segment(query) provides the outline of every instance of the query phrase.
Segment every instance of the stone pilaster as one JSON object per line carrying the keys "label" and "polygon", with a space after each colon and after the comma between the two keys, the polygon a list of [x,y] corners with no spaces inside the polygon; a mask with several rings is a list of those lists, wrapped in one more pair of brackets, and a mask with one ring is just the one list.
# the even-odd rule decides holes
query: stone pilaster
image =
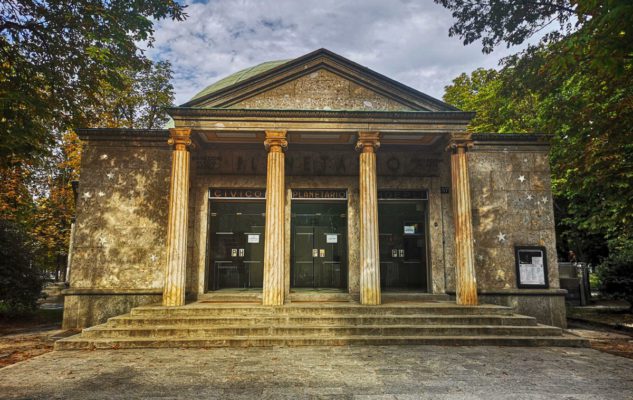
{"label": "stone pilaster", "polygon": [[274,306],[283,305],[285,290],[284,286],[285,276],[284,272],[285,236],[285,221],[284,217],[285,199],[285,184],[284,151],[287,147],[286,131],[267,131],[264,145],[268,152],[267,163],[266,204],[265,229],[264,260],[263,295],[263,304]]}
{"label": "stone pilaster", "polygon": [[185,304],[186,265],[187,249],[188,200],[189,190],[189,174],[190,156],[188,148],[191,143],[191,129],[173,128],[170,132],[169,144],[173,146],[172,161],[167,239],[167,263],[165,273],[165,281],[163,293],[163,306],[180,306]]}
{"label": "stone pilaster", "polygon": [[455,230],[456,276],[456,298],[457,304],[468,305],[478,305],[476,275],[474,264],[474,253],[470,191],[468,169],[468,149],[473,146],[469,134],[453,134],[449,146],[451,153],[451,162],[452,202]]}
{"label": "stone pilaster", "polygon": [[380,145],[378,132],[360,132],[356,147],[360,152],[359,186],[360,192],[360,298],[361,304],[370,305],[377,305],[381,303],[380,273],[378,222],[378,206],[376,160],[375,151]]}

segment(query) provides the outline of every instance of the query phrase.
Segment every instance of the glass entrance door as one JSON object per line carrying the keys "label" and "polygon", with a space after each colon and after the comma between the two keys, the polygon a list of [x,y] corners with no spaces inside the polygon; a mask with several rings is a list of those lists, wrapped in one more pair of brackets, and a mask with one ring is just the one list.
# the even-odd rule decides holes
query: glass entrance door
{"label": "glass entrance door", "polygon": [[265,224],[265,202],[261,201],[253,202],[226,202],[219,201],[210,203],[210,242],[208,247],[211,253],[207,286],[211,290],[230,288],[261,288],[263,283],[264,228]]}
{"label": "glass entrance door", "polygon": [[379,202],[378,212],[379,218],[379,236],[381,288],[385,290],[411,290],[428,291],[427,281],[426,228],[426,201],[397,201],[387,200]]}
{"label": "glass entrance door", "polygon": [[292,205],[292,253],[291,282],[293,287],[302,288],[347,288],[347,237],[346,233],[347,219],[347,204],[343,202],[326,202],[294,201]]}

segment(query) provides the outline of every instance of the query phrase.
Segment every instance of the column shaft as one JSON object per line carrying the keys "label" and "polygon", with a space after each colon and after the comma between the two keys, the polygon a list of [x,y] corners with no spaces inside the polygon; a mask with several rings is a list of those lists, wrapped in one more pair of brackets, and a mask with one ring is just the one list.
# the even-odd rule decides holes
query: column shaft
{"label": "column shaft", "polygon": [[458,304],[469,305],[474,305],[478,304],[476,274],[474,266],[474,254],[472,224],[471,202],[468,171],[467,145],[458,145],[453,147],[453,151],[451,155],[452,202],[455,225],[456,278],[456,300]]}
{"label": "column shaft", "polygon": [[284,228],[285,224],[284,212],[285,208],[285,181],[284,154],[283,150],[287,145],[285,138],[285,132],[266,132],[266,140],[265,145],[268,150],[267,165],[266,205],[265,228],[264,263],[263,294],[263,304],[274,306],[284,305],[285,290],[284,286],[285,238]]}
{"label": "column shaft", "polygon": [[174,150],[172,154],[172,164],[167,237],[167,263],[165,273],[165,281],[163,293],[163,306],[184,306],[185,300],[187,241],[189,178],[189,170],[190,156],[187,147],[191,142],[189,137],[190,131],[181,129],[171,129],[170,134],[170,144],[174,144]]}
{"label": "column shaft", "polygon": [[381,303],[380,273],[378,222],[378,204],[377,193],[376,160],[375,150],[379,145],[377,132],[360,132],[357,148],[361,150],[360,159],[359,181],[360,199],[360,298],[361,304],[370,305],[377,305]]}

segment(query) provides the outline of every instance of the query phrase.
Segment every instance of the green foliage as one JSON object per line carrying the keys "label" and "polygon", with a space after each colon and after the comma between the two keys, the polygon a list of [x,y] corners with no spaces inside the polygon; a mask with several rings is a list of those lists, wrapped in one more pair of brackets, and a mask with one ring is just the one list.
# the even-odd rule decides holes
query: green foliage
{"label": "green foliage", "polygon": [[599,283],[598,288],[601,293],[607,294],[612,297],[626,300],[631,306],[630,311],[633,311],[633,246],[629,243],[601,263],[597,269]]}
{"label": "green foliage", "polygon": [[563,247],[572,248],[586,261],[605,254],[604,246],[606,242],[614,255],[622,250],[618,244],[633,242],[633,135],[630,130],[633,123],[633,27],[633,3],[627,0],[575,0],[525,1],[435,0],[453,11],[456,21],[449,34],[460,36],[466,44],[482,40],[484,52],[489,52],[500,43],[519,44],[544,27],[558,24],[559,29],[546,35],[540,43],[504,60],[500,71],[477,70],[469,76],[461,75],[447,89],[447,100],[479,114],[470,127],[472,131],[552,133],[551,168],[558,228]]}
{"label": "green foliage", "polygon": [[124,80],[123,85],[119,88],[109,85],[104,85],[98,94],[102,100],[102,104],[92,110],[93,117],[90,125],[101,127],[133,128],[154,129],[161,128],[169,120],[164,108],[173,106],[174,96],[174,88],[170,82],[172,75],[171,64],[165,60],[144,66],[141,70],[129,70],[122,73]]}
{"label": "green foliage", "polygon": [[0,316],[11,316],[29,314],[35,310],[42,288],[42,279],[38,268],[32,264],[33,256],[33,245],[26,240],[28,236],[17,223],[0,220]]}
{"label": "green foliage", "polygon": [[104,86],[122,89],[126,81],[125,71],[139,71],[147,68],[148,60],[136,44],[142,42],[151,46],[153,39],[153,21],[165,18],[180,20],[185,19],[184,6],[173,0],[120,1],[88,0],[5,0],[0,5],[0,125],[0,160],[6,161],[10,155],[28,157],[53,144],[54,139],[50,132],[63,132],[69,128],[88,125],[92,117],[85,112],[102,106],[105,99],[99,96],[99,90]]}

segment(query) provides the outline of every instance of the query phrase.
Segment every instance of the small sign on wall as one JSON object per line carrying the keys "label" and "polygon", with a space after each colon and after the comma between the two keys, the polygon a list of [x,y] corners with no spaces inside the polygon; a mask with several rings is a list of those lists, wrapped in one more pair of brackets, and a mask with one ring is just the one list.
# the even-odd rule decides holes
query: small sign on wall
{"label": "small sign on wall", "polygon": [[248,234],[247,237],[247,242],[250,243],[260,243],[260,235],[258,234]]}
{"label": "small sign on wall", "polygon": [[546,249],[541,246],[515,246],[515,256],[517,279],[517,284],[518,288],[549,288],[548,279]]}
{"label": "small sign on wall", "polygon": [[326,237],[326,243],[332,243],[330,244],[338,243],[338,234],[327,234]]}

